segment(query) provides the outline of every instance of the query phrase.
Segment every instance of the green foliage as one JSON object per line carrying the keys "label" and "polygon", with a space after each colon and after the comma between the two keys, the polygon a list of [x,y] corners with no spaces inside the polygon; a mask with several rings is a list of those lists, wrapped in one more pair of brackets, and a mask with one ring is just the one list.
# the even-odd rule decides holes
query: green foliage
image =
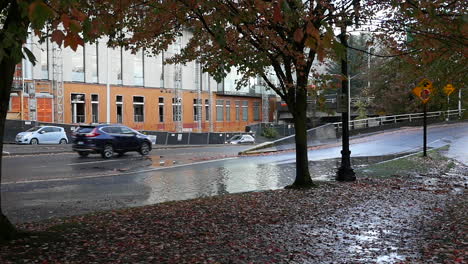
{"label": "green foliage", "polygon": [[357,106],[357,109],[358,115],[357,119],[363,119],[367,118],[367,111],[368,103],[362,98],[361,98],[356,102],[355,106]]}
{"label": "green foliage", "polygon": [[279,135],[276,129],[272,127],[265,127],[264,129],[263,127],[262,136],[270,139],[272,139],[277,138]]}

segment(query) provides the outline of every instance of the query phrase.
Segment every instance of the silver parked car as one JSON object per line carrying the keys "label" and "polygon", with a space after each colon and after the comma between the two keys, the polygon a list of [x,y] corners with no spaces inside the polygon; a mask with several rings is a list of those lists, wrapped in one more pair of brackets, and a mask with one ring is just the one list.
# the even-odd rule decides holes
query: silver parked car
{"label": "silver parked car", "polygon": [[253,136],[249,135],[236,135],[226,141],[226,143],[231,144],[253,144],[255,143],[255,139]]}
{"label": "silver parked car", "polygon": [[29,129],[27,131],[18,133],[15,139],[17,144],[68,144],[68,139],[66,134],[64,128],[55,126],[37,126]]}

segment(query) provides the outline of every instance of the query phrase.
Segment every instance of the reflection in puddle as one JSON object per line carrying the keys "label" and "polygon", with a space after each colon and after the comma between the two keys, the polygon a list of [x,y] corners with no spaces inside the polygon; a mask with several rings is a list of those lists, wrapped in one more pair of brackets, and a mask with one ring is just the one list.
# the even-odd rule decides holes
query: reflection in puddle
{"label": "reflection in puddle", "polygon": [[[296,169],[294,163],[285,163],[282,161],[264,160],[264,162],[260,162],[246,158],[240,158],[233,161],[227,161],[213,166],[209,163],[205,164],[194,164],[182,167],[171,169],[154,171],[142,181],[151,189],[150,194],[145,204],[151,204],[169,201],[182,200],[233,193],[278,189],[290,184],[294,181]],[[330,181],[335,179],[336,171],[340,165],[341,159],[329,159],[309,162],[311,177],[316,181]],[[354,167],[364,166],[398,157],[398,155],[388,155],[390,156],[370,157],[357,157],[351,159]],[[154,156],[152,160],[152,166],[157,167],[169,167],[176,165],[175,161],[158,156]]]}
{"label": "reflection in puddle", "polygon": [[173,160],[169,159],[166,159],[162,156],[154,156],[151,158],[152,162],[151,166],[156,167],[169,167],[177,164],[177,162]]}
{"label": "reflection in puddle", "polygon": [[280,168],[276,165],[272,164],[264,164],[246,163],[239,162],[238,166],[210,166],[210,164],[204,164],[182,167],[175,170],[166,170],[156,171],[144,179],[144,184],[151,188],[150,194],[145,204],[152,204],[167,201],[191,199],[195,198],[233,193],[275,189],[282,188],[291,182],[292,173],[288,173],[288,168]]}

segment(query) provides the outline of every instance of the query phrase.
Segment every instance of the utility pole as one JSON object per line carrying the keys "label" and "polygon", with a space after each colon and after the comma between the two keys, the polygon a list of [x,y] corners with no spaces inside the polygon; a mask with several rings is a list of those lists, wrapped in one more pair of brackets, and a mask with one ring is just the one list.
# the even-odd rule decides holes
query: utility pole
{"label": "utility pole", "polygon": [[458,111],[459,117],[461,120],[462,114],[462,109],[461,111],[462,107],[461,108],[462,103],[461,105],[462,99],[462,95],[461,88],[459,88],[458,99]]}
{"label": "utility pole", "polygon": [[[172,114],[175,115],[175,124],[176,132],[182,132],[183,130],[182,120],[183,116],[182,109],[182,104],[181,91],[180,91],[182,84],[182,65],[178,63],[174,63],[174,93],[175,101],[174,99],[175,108],[176,112]],[[180,53],[181,49],[182,41],[181,37],[176,38],[175,49],[175,54],[176,54]]]}
{"label": "utility pole", "polygon": [[[349,112],[343,112],[341,117],[342,119],[342,142],[341,161],[341,165],[337,172],[336,179],[338,181],[356,181],[355,173],[351,167],[350,156],[351,152],[349,148],[349,121],[348,116]],[[339,38],[341,43],[345,48],[343,57],[341,59],[341,69],[342,75],[348,77],[347,53],[346,24],[347,22],[344,16],[343,17]],[[341,89],[342,94],[346,94],[345,98],[347,98],[349,104],[350,99],[348,91],[348,81],[344,79],[341,82]]]}
{"label": "utility pole", "polygon": [[[110,74],[110,61],[109,48],[110,47],[106,46],[106,123],[109,124],[111,123],[110,118]],[[73,105],[76,106],[76,104]]]}

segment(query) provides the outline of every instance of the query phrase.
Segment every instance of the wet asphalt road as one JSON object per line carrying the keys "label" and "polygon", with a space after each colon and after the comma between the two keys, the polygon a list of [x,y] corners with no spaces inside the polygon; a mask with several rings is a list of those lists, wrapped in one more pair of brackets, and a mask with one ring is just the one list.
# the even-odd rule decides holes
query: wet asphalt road
{"label": "wet asphalt road", "polygon": [[[135,153],[109,160],[103,160],[97,155],[82,159],[71,153],[47,155],[8,157],[3,160],[3,169],[2,200],[5,212],[13,222],[33,221],[53,217],[87,213],[102,210],[145,205],[167,201],[187,199],[231,193],[282,188],[293,182],[295,170],[295,153],[289,152],[272,155],[249,157],[234,157],[237,152],[247,147],[244,146],[222,146],[224,147],[159,150],[153,150],[152,155],[148,157],[142,157]],[[422,131],[419,127],[382,133],[352,140],[351,150],[355,167],[362,163],[371,163],[382,160],[371,156],[392,156],[419,151],[422,144]],[[451,145],[448,155],[462,160],[468,156],[468,123],[429,127],[428,141],[429,147],[439,147],[445,145]],[[332,145],[309,151],[310,167],[314,178],[331,179],[338,165],[341,147]]]}

